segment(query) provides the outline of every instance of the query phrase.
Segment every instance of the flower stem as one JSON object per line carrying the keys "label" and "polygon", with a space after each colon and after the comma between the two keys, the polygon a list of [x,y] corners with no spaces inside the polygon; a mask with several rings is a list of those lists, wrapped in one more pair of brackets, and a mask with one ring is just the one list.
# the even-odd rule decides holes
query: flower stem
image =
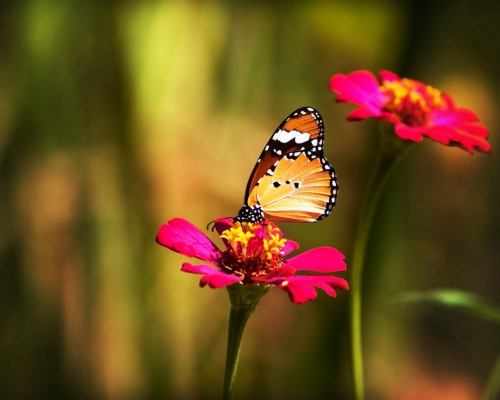
{"label": "flower stem", "polygon": [[350,343],[352,384],[356,400],[364,400],[364,387],[362,345],[362,289],[363,271],[369,235],[371,228],[374,214],[380,195],[391,170],[398,160],[402,158],[411,142],[399,139],[395,134],[382,126],[380,138],[380,147],[376,164],[362,202],[354,246],[353,259],[351,267],[350,290]]}
{"label": "flower stem", "polygon": [[223,394],[223,400],[232,400],[234,395],[234,386],[237,370],[243,334],[247,322],[260,300],[269,290],[271,286],[253,285],[246,285],[237,283],[227,287],[229,293],[231,305],[229,321],[228,338]]}
{"label": "flower stem", "polygon": [[255,311],[247,308],[239,308],[231,307],[230,314],[227,350],[225,376],[224,379],[224,385],[223,400],[229,400],[233,399],[234,385],[237,369],[243,334],[245,326],[250,316]]}

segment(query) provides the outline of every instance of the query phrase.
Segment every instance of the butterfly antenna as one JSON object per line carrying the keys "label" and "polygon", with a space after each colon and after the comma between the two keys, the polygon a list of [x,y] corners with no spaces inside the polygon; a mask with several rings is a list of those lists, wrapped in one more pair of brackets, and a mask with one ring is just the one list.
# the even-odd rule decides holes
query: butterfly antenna
{"label": "butterfly antenna", "polygon": [[[215,228],[215,224],[216,220],[212,220],[214,221],[209,222],[206,227],[207,230],[211,230],[213,232]],[[212,226],[210,229],[211,224]]]}

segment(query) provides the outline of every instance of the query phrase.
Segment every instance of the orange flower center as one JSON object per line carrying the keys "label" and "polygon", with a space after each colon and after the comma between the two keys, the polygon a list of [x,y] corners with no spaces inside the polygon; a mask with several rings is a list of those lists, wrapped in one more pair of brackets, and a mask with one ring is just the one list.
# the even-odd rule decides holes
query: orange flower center
{"label": "orange flower center", "polygon": [[420,126],[425,125],[429,114],[432,110],[443,107],[444,103],[439,90],[430,86],[427,86],[417,81],[404,78],[398,81],[384,81],[380,89],[385,96],[387,101],[384,110],[388,111],[397,115],[401,122],[410,126]]}
{"label": "orange flower center", "polygon": [[280,267],[283,263],[283,251],[286,241],[282,236],[280,229],[267,224],[240,222],[230,223],[230,228],[222,232],[220,237],[226,240],[228,249],[224,252],[222,263],[226,272],[235,274],[244,277],[244,282],[247,283],[251,282],[251,278],[264,275],[275,269]]}

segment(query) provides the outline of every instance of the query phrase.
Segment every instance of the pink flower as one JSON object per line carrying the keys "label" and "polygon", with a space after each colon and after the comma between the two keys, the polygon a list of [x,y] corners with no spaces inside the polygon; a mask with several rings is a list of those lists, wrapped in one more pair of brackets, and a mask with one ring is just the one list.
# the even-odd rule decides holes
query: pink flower
{"label": "pink flower", "polygon": [[348,120],[357,121],[372,117],[395,124],[395,133],[402,139],[418,142],[425,136],[443,144],[459,146],[473,153],[475,148],[488,153],[491,149],[491,145],[487,142],[488,132],[486,127],[478,123],[478,118],[474,112],[468,109],[456,107],[451,96],[440,92],[436,89],[417,81],[404,78],[400,79],[396,74],[388,71],[382,71],[380,75],[382,83],[380,85],[374,75],[368,71],[360,70],[346,75],[338,74],[331,77],[330,88],[338,94],[337,101],[354,103],[360,106],[348,115]]}
{"label": "pink flower", "polygon": [[320,247],[285,260],[283,257],[299,247],[297,243],[284,238],[280,229],[270,221],[260,223],[232,222],[232,219],[220,219],[215,222],[215,226],[227,249],[221,250],[201,231],[189,222],[180,218],[174,218],[160,228],[156,239],[157,243],[181,254],[199,259],[208,263],[196,265],[187,262],[182,265],[181,271],[202,275],[200,286],[208,285],[214,289],[237,283],[248,284],[275,285],[287,292],[292,302],[298,304],[315,299],[317,295],[315,287],[322,288],[329,296],[336,297],[335,289],[348,290],[348,284],[345,279],[329,275],[296,275],[296,272],[307,270],[319,273],[342,271],[346,269],[343,255],[338,250],[328,247]]}

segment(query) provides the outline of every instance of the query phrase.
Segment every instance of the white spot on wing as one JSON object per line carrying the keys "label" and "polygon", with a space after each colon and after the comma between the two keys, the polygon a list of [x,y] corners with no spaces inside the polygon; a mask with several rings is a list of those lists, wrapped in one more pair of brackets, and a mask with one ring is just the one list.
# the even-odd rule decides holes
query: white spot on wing
{"label": "white spot on wing", "polygon": [[303,143],[309,140],[310,136],[310,134],[308,133],[300,133],[299,131],[299,136],[298,134],[295,138],[295,142],[298,144]]}
{"label": "white spot on wing", "polygon": [[294,130],[288,131],[284,130],[280,130],[273,135],[273,140],[276,140],[282,143],[287,143],[294,139],[297,144],[303,143],[309,140],[311,134],[307,133],[302,133],[298,131]]}

